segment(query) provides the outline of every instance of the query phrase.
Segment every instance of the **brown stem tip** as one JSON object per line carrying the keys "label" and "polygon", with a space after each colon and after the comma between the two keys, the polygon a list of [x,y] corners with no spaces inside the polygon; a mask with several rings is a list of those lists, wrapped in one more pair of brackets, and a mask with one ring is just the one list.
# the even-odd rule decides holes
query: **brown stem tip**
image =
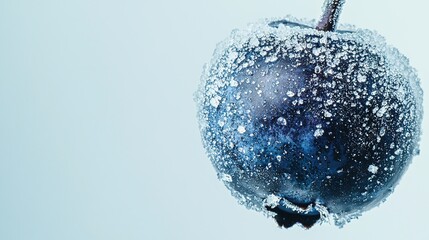
{"label": "brown stem tip", "polygon": [[317,30],[326,31],[334,31],[336,27],[342,7],[345,2],[345,0],[325,0],[323,15],[322,15],[320,20],[317,26],[316,27]]}

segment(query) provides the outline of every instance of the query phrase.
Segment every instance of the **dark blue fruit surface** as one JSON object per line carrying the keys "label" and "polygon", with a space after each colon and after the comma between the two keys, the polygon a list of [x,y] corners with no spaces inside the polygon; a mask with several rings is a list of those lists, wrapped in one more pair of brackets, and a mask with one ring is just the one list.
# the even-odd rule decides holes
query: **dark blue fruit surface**
{"label": "dark blue fruit surface", "polygon": [[289,227],[297,223],[309,228],[318,221],[331,218],[340,226],[381,202],[391,193],[418,150],[422,112],[422,93],[415,71],[408,65],[408,60],[395,49],[387,45],[382,37],[371,31],[350,28],[333,32],[320,32],[309,27],[311,23],[294,23],[284,20],[257,23],[244,30],[236,30],[231,37],[219,45],[210,64],[205,68],[200,89],[197,94],[200,124],[204,146],[219,176],[237,199],[248,208],[262,211],[276,219],[280,226]]}

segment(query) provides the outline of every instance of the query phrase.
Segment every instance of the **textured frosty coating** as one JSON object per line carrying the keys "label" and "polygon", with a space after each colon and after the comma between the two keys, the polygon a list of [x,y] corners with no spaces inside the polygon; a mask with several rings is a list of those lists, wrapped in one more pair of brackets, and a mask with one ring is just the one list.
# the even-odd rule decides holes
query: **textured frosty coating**
{"label": "textured frosty coating", "polygon": [[[390,194],[418,150],[422,112],[422,93],[417,75],[404,56],[391,46],[386,45],[385,40],[377,33],[348,26],[339,26],[337,32],[326,32],[313,30],[315,23],[289,19],[263,20],[242,30],[235,30],[228,39],[218,45],[211,62],[206,66],[197,96],[199,121],[204,145],[211,161],[226,185],[240,202],[249,208],[261,211],[271,210],[276,213],[283,211],[305,214],[314,219],[332,217],[340,226],[362,212],[376,206]],[[303,223],[311,225],[312,218]]]}

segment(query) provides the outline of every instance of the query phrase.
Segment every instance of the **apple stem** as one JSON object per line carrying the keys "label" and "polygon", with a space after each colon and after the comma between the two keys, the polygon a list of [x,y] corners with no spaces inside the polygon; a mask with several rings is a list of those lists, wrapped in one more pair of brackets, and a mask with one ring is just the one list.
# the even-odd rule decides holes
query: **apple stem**
{"label": "apple stem", "polygon": [[317,30],[324,31],[334,31],[336,27],[339,16],[341,12],[342,7],[345,2],[345,0],[325,0],[324,9],[324,11],[318,24],[316,27]]}

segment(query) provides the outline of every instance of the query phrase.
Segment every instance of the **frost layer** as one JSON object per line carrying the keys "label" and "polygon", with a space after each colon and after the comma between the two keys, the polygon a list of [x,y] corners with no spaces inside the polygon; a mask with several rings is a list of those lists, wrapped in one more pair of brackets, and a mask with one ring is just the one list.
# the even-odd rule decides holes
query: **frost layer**
{"label": "frost layer", "polygon": [[[250,25],[246,29],[233,31],[230,37],[218,45],[211,62],[206,66],[197,98],[199,121],[204,145],[209,157],[222,180],[241,204],[275,217],[286,213],[281,225],[288,227],[297,222],[308,227],[320,218],[333,220],[340,226],[381,202],[391,193],[418,150],[422,117],[422,92],[415,70],[409,66],[408,60],[394,48],[386,44],[384,38],[374,32],[341,25],[336,32],[321,32],[313,29],[314,23],[287,19],[266,20]],[[310,217],[310,222],[298,221],[288,222],[289,214]]]}

